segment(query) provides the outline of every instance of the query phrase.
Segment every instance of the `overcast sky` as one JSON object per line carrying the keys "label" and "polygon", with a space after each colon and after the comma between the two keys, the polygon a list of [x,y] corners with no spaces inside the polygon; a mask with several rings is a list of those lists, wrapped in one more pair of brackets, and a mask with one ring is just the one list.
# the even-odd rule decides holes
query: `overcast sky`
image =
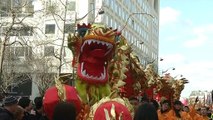
{"label": "overcast sky", "polygon": [[169,70],[168,72],[174,76],[182,74],[182,76],[188,79],[190,83],[186,85],[182,93],[182,97],[188,97],[192,90],[209,90],[207,91],[213,90],[213,39],[213,16],[210,11],[213,11],[213,0],[161,0],[160,11],[160,29],[159,48],[160,46],[159,56],[164,59],[164,60],[159,63],[159,70],[167,70],[167,69],[175,66],[176,70]]}

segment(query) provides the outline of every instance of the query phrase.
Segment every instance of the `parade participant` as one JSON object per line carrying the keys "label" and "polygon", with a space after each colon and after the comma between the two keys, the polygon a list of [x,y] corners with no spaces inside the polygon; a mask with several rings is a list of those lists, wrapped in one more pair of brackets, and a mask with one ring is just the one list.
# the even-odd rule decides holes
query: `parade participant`
{"label": "parade participant", "polygon": [[24,114],[23,120],[35,120],[35,118],[36,120],[35,115],[31,114],[31,113],[33,109],[32,101],[27,97],[21,97],[18,102],[18,106],[19,104],[24,110],[25,111]]}
{"label": "parade participant", "polygon": [[212,111],[210,108],[210,107],[205,108],[207,109],[207,115],[209,119],[211,119]]}
{"label": "parade participant", "polygon": [[176,119],[187,120],[192,120],[192,119],[189,114],[183,111],[182,110],[183,106],[181,102],[182,101],[176,100],[175,101],[173,104],[173,109],[169,112],[169,116],[170,115],[172,120],[178,120]]}
{"label": "parade participant", "polygon": [[149,99],[147,95],[148,94],[143,94],[142,98],[141,96],[141,101],[140,102],[141,104],[146,103],[150,102],[149,101]]}
{"label": "parade participant", "polygon": [[18,106],[16,111],[15,114],[15,120],[23,120],[24,114],[24,109],[20,106]]}
{"label": "parade participant", "polygon": [[18,102],[16,98],[11,96],[10,97],[6,97],[3,101],[3,106],[4,107],[0,108],[0,119],[3,120],[14,120],[14,115],[17,108],[17,102]]}
{"label": "parade participant", "polygon": [[140,105],[136,111],[134,118],[134,120],[158,120],[158,115],[156,110],[153,104],[149,103],[144,103]]}
{"label": "parade participant", "polygon": [[[191,107],[189,107],[189,109],[186,107],[183,108],[183,111],[188,113],[193,120],[202,120],[202,116],[200,116],[194,108],[193,106]],[[186,108],[187,108],[187,109],[186,110]]]}
{"label": "parade participant", "polygon": [[69,102],[64,102],[62,101],[58,103],[55,107],[53,114],[53,120],[76,120],[76,116],[77,112],[76,114],[76,109],[74,105],[73,104]]}
{"label": "parade participant", "polygon": [[149,103],[153,104],[156,110],[157,112],[159,108],[159,105],[157,101],[153,99],[149,101],[151,102]]}
{"label": "parade participant", "polygon": [[198,114],[196,110],[191,108],[189,112],[189,114],[193,120],[203,120],[202,116]]}
{"label": "parade participant", "polygon": [[35,114],[36,120],[47,120],[47,118],[44,113],[43,104],[43,98],[41,97],[37,97],[34,99],[35,109]]}
{"label": "parade participant", "polygon": [[196,97],[195,102],[193,106],[189,107],[190,108],[188,114],[189,112],[189,114],[193,120],[202,120],[202,116],[199,116],[201,115],[197,112],[201,110],[200,109],[196,110],[195,107],[198,101],[199,101],[198,97]]}
{"label": "parade participant", "polygon": [[158,116],[159,120],[168,120],[169,118],[169,114],[168,114],[171,109],[171,104],[169,100],[164,100],[160,102],[160,110],[158,110]]}
{"label": "parade participant", "polygon": [[201,108],[199,107],[196,112],[197,112],[197,114],[201,115]]}
{"label": "parade participant", "polygon": [[201,108],[201,115],[203,120],[209,120],[209,117],[207,115],[207,108],[205,106]]}
{"label": "parade participant", "polygon": [[189,113],[190,110],[188,106],[183,106],[183,111]]}

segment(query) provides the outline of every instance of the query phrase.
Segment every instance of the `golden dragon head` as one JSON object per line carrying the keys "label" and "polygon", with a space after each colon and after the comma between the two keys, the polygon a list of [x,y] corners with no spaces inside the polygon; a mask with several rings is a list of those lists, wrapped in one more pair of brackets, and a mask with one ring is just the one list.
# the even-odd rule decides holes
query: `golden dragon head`
{"label": "golden dragon head", "polygon": [[77,35],[72,37],[70,35],[68,39],[69,42],[68,47],[73,51],[74,57],[73,65],[77,68],[77,76],[83,81],[87,83],[94,84],[104,84],[107,82],[108,78],[108,64],[114,54],[115,47],[117,38],[120,34],[118,33],[116,29],[114,30],[105,26],[96,24],[91,25],[82,24],[84,25],[78,25],[77,31]]}

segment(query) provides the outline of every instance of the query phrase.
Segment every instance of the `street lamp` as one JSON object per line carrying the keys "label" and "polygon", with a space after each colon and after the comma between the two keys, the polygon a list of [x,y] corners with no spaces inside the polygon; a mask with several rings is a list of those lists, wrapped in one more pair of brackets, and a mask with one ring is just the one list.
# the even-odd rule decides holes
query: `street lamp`
{"label": "street lamp", "polygon": [[162,71],[162,75],[163,74],[167,72],[171,69],[171,70],[175,70],[175,68],[173,67],[171,67],[167,69]]}
{"label": "street lamp", "polygon": [[[76,25],[78,21],[80,21],[87,17],[91,12],[97,9],[99,9],[98,12],[98,13],[94,19],[95,20],[97,16],[105,13],[105,11],[101,8],[103,7],[99,8],[95,8],[87,12],[83,17],[79,18],[77,18],[77,12],[75,12],[75,19],[74,23],[75,29],[74,27],[75,30],[74,35],[75,37],[76,27],[78,25]],[[93,20],[93,22],[94,22],[94,21]]]}
{"label": "street lamp", "polygon": [[74,15],[76,15],[75,18],[75,23],[78,21],[82,20],[86,17],[89,15],[87,14],[89,14],[93,11],[97,9],[99,9],[98,14],[97,14],[95,18],[97,17],[97,15],[104,14],[106,12],[101,8],[95,8],[93,9],[89,11],[87,11],[89,12],[82,17],[81,18],[77,18],[77,14]]}
{"label": "street lamp", "polygon": [[133,13],[129,14],[129,16],[126,21],[124,27],[119,31],[121,31],[126,27],[128,22],[131,17],[131,16],[136,15],[138,14],[152,16],[150,17],[154,18],[154,16],[148,13],[139,12],[137,13]]}

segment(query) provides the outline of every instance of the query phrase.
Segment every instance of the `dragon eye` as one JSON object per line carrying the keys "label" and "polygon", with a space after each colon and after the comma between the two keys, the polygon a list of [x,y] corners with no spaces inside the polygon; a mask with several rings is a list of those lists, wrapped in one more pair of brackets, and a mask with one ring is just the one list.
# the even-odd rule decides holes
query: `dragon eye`
{"label": "dragon eye", "polygon": [[78,32],[79,36],[84,37],[88,29],[86,28],[81,28],[77,30],[79,31]]}

